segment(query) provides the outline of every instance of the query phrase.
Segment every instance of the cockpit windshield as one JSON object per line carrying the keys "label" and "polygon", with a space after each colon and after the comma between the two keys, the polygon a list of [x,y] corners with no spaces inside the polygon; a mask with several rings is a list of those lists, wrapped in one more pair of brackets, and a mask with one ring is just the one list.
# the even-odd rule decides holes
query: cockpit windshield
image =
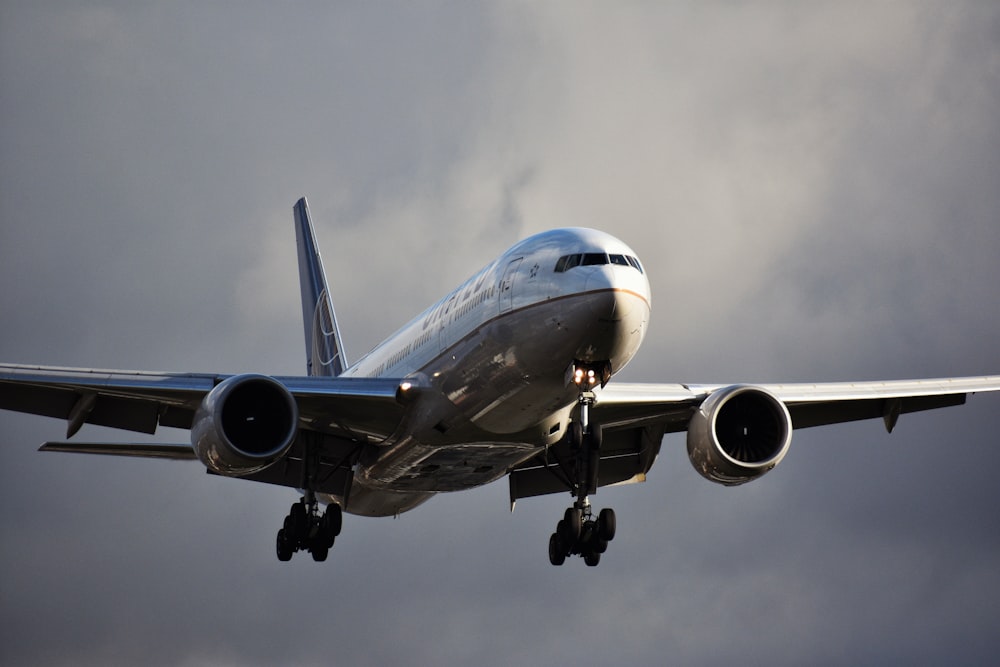
{"label": "cockpit windshield", "polygon": [[642,273],[643,270],[637,258],[628,255],[618,254],[598,253],[576,253],[578,254],[565,255],[559,258],[554,269],[555,273],[561,273],[578,266],[582,266],[603,265],[612,264],[624,266],[630,266]]}

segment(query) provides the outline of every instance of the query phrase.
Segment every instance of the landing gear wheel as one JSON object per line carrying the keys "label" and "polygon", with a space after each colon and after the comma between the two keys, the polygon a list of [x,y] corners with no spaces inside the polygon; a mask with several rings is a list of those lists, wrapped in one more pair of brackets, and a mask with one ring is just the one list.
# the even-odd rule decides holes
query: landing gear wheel
{"label": "landing gear wheel", "polygon": [[553,533],[550,537],[548,549],[550,563],[555,566],[560,566],[564,564],[567,554],[561,538],[558,533]]}
{"label": "landing gear wheel", "polygon": [[321,562],[327,559],[328,553],[342,529],[343,519],[343,512],[341,507],[335,503],[331,503],[323,514],[320,514],[315,494],[307,491],[306,495],[298,502],[292,505],[276,538],[276,550],[279,560],[287,561],[298,551],[309,551],[315,561]]}
{"label": "landing gear wheel", "polygon": [[609,508],[601,509],[598,519],[598,534],[601,539],[610,542],[614,537],[616,533],[616,516],[613,509]]}
{"label": "landing gear wheel", "polygon": [[601,559],[601,554],[589,551],[583,555],[585,563],[588,567],[593,567],[598,565]]}
{"label": "landing gear wheel", "polygon": [[317,548],[323,548],[328,550],[333,547],[336,539],[334,535],[325,531],[321,528],[315,539]]}
{"label": "landing gear wheel", "polygon": [[341,507],[337,504],[331,503],[327,508],[322,520],[323,531],[329,535],[332,539],[340,535],[342,529],[343,519],[343,515]]}
{"label": "landing gear wheel", "polygon": [[290,528],[289,534],[298,539],[307,534],[309,525],[309,517],[306,511],[304,502],[296,502],[291,507],[286,522],[286,529]]}
{"label": "landing gear wheel", "polygon": [[319,518],[317,538],[321,540],[321,545],[323,545],[328,549],[332,547],[336,538],[340,534],[342,527],[343,516],[341,507],[336,504],[330,504],[320,520]]}
{"label": "landing gear wheel", "polygon": [[583,521],[583,514],[581,510],[576,508],[567,508],[564,514],[564,525],[565,531],[562,535],[565,542],[572,547],[580,538]]}
{"label": "landing gear wheel", "polygon": [[279,561],[286,562],[290,560],[293,554],[294,550],[288,541],[285,529],[280,529],[277,534],[276,543],[276,550]]}

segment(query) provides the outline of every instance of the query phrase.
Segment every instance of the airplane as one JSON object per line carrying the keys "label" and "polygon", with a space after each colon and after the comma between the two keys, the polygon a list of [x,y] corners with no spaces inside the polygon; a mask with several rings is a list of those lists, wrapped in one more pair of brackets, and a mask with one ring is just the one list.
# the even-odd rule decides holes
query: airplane
{"label": "airplane", "polygon": [[[611,382],[637,352],[647,332],[652,298],[645,267],[627,244],[604,232],[581,228],[554,229],[520,241],[355,362],[349,365],[305,197],[294,205],[307,375],[286,377],[257,374],[165,373],[0,364],[0,408],[67,420],[66,441],[43,443],[42,451],[201,461],[208,473],[290,487],[302,493],[285,518],[275,541],[278,560],[287,561],[300,550],[323,562],[343,527],[343,514],[396,517],[440,493],[465,490],[508,478],[511,510],[518,499],[565,492],[574,498],[548,540],[549,561],[558,566],[574,554],[595,567],[616,535],[617,519],[611,507],[595,512],[589,499],[600,487],[643,482],[656,459],[665,434],[686,431],[688,456],[696,471],[711,482],[731,486],[753,481],[777,466],[788,452],[794,429],[880,417],[890,433],[902,414],[963,404],[970,393],[1000,390],[1000,375],[884,382],[698,385]],[[153,434],[159,426],[190,429],[191,444],[71,442],[84,423]]]}

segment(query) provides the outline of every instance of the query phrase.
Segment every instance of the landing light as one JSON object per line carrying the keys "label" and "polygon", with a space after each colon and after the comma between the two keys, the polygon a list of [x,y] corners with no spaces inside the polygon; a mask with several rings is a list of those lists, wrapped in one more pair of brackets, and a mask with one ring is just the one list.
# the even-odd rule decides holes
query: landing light
{"label": "landing light", "polygon": [[[598,381],[594,370],[586,370],[586,384],[593,385]],[[579,385],[584,383],[584,369],[576,369],[574,373],[574,382]]]}

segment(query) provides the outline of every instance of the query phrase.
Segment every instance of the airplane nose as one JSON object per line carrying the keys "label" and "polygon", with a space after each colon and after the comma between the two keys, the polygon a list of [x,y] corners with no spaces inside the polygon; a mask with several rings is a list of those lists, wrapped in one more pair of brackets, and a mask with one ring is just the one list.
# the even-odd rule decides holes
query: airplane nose
{"label": "airplane nose", "polygon": [[648,284],[646,277],[631,267],[609,267],[596,267],[585,282],[589,306],[593,319],[589,329],[590,339],[589,357],[582,357],[608,360],[615,371],[623,368],[635,354],[645,335],[649,313]]}
{"label": "airplane nose", "polygon": [[615,321],[627,318],[638,308],[645,307],[642,300],[649,289],[635,283],[635,271],[632,267],[602,266],[594,269],[588,277],[585,287],[586,292],[595,296],[600,295],[604,298],[595,298],[590,301],[595,315],[602,319]]}

